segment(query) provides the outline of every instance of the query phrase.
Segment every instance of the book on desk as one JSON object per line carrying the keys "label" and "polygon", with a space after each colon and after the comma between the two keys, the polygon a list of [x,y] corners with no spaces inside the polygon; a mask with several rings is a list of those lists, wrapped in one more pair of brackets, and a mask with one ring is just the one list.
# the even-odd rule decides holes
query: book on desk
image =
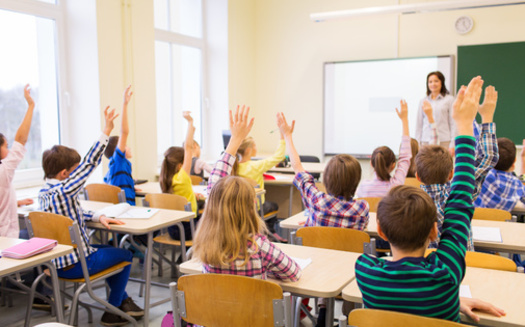
{"label": "book on desk", "polygon": [[121,219],[149,219],[159,211],[159,209],[144,207],[138,207],[132,206],[127,203],[120,203],[114,205],[103,208],[97,211],[97,214],[112,218]]}

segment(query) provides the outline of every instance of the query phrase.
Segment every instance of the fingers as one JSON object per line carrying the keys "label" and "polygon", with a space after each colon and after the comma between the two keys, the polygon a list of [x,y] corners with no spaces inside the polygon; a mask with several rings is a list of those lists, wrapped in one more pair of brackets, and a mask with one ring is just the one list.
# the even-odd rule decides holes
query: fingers
{"label": "fingers", "polygon": [[291,129],[290,133],[293,133],[295,126],[295,120],[293,120],[292,123]]}
{"label": "fingers", "polygon": [[477,323],[481,319],[469,308],[465,308],[462,312],[470,318]]}
{"label": "fingers", "polygon": [[[238,122],[239,120],[239,112],[240,106],[238,105],[236,110],[235,112],[234,119],[234,123]],[[241,110],[244,110],[244,104],[242,108]]]}
{"label": "fingers", "polygon": [[229,120],[230,130],[231,130],[234,123],[233,119],[233,115],[232,110],[229,110]]}

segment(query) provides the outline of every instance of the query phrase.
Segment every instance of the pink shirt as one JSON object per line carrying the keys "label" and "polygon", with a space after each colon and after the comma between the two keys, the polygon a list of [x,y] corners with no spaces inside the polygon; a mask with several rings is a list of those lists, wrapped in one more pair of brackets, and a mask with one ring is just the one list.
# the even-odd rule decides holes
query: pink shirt
{"label": "pink shirt", "polygon": [[22,160],[26,151],[25,147],[21,144],[15,141],[8,154],[0,163],[0,236],[19,238],[19,226],[17,210],[17,202],[15,190],[12,183],[17,166]]}

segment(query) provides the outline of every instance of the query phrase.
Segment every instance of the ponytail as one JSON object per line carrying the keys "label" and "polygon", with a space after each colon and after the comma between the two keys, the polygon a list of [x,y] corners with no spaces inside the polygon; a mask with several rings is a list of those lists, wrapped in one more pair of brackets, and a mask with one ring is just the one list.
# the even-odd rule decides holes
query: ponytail
{"label": "ponytail", "polygon": [[164,154],[164,159],[161,166],[161,170],[159,178],[161,189],[163,193],[172,193],[172,181],[175,174],[179,172],[180,168],[184,160],[184,149],[181,147],[175,147],[171,146],[173,147],[168,148]]}
{"label": "ponytail", "polygon": [[396,159],[394,154],[392,150],[386,146],[382,146],[375,149],[372,155],[371,160],[372,165],[379,179],[383,181],[390,181],[390,177],[391,178],[389,169],[392,164],[395,163]]}

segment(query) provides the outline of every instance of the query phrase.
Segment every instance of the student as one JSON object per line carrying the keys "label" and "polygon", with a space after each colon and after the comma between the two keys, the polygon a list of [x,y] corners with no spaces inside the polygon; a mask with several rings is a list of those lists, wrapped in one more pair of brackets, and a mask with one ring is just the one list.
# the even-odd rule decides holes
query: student
{"label": "student", "polygon": [[475,206],[482,208],[492,208],[511,211],[517,206],[523,207],[525,202],[525,187],[520,179],[515,175],[514,171],[516,159],[516,147],[513,141],[507,138],[502,137],[497,139],[499,154],[499,159],[495,167],[489,171],[483,183],[479,197],[475,200]]}
{"label": "student", "polygon": [[129,85],[124,92],[122,114],[121,129],[121,133],[120,137],[116,136],[112,136],[109,138],[109,142],[105,150],[104,154],[109,160],[109,169],[104,179],[105,183],[119,187],[126,193],[126,202],[131,205],[135,205],[135,187],[132,175],[132,167],[129,159],[133,156],[131,150],[127,145],[127,141],[129,133],[128,112],[128,105],[133,93],[131,90],[131,85]]}
{"label": "student", "polygon": [[0,133],[0,236],[16,238],[21,237],[19,228],[19,224],[17,210],[17,205],[31,204],[32,200],[28,199],[17,203],[15,189],[12,183],[16,168],[22,160],[26,151],[24,146],[27,142],[32,120],[35,104],[30,94],[30,88],[27,84],[24,88],[24,96],[28,106],[26,113],[15,135],[14,142],[10,150],[8,147],[8,142],[5,136]]}
{"label": "student", "polygon": [[193,141],[193,155],[191,168],[190,175],[198,176],[202,178],[204,178],[204,171],[208,172],[206,173],[211,173],[213,167],[200,158],[201,150],[200,146],[194,139]]}
{"label": "student", "polygon": [[[417,177],[424,185],[420,186],[431,196],[437,208],[437,212],[438,236],[436,240],[430,243],[430,247],[435,248],[440,237],[443,223],[444,211],[445,204],[450,194],[450,180],[453,173],[453,160],[448,150],[442,147],[435,145],[433,146],[429,145],[421,148],[416,158],[416,169]],[[476,177],[475,189],[473,195],[473,199],[477,198],[486,175],[495,166],[498,161],[498,150],[495,133],[495,125],[493,118],[497,101],[497,93],[493,86],[488,86],[485,91],[485,96],[483,104],[479,107],[478,111],[482,118],[481,133],[476,145],[475,179]],[[474,251],[474,247],[472,237],[472,230],[469,231],[468,251]],[[473,129],[477,128],[476,123],[473,123]]]}
{"label": "student", "polygon": [[[408,119],[408,108],[405,100],[400,100],[400,106],[401,110],[396,109],[399,118],[401,119],[403,128],[401,148],[400,149],[398,167],[395,169],[396,163],[396,159],[395,155],[391,149],[385,146],[378,147],[373,151],[371,159],[371,164],[374,169],[374,178],[371,180],[363,181],[357,190],[357,197],[384,197],[390,188],[396,185],[400,185],[404,184],[410,164],[411,152]],[[390,174],[395,170],[393,176]]]}
{"label": "student", "polygon": [[379,235],[391,244],[393,257],[390,261],[364,254],[358,258],[355,268],[357,282],[362,294],[365,307],[398,311],[460,322],[459,288],[465,273],[465,258],[470,221],[473,215],[472,194],[475,187],[474,157],[475,151],[475,142],[472,122],[475,117],[483,81],[477,76],[470,83],[467,89],[461,88],[453,108],[453,116],[460,135],[456,139],[456,162],[450,194],[445,210],[445,218],[440,242],[437,250],[425,258],[424,254],[430,240],[437,239],[436,207],[430,197],[423,190],[408,186],[397,186],[391,189],[387,196],[380,202],[377,214]]}
{"label": "student", "polygon": [[[109,107],[104,110],[105,126],[102,134],[88,152],[82,161],[78,152],[73,149],[60,145],[56,145],[43,153],[42,164],[45,175],[45,183],[38,195],[40,210],[66,216],[77,222],[80,229],[83,244],[87,258],[88,269],[91,275],[95,274],[121,262],[132,262],[132,253],[124,249],[107,246],[94,246],[89,244],[88,232],[86,228],[86,221],[99,222],[109,229],[111,224],[124,224],[123,222],[103,215],[99,216],[93,212],[83,210],[78,199],[78,195],[90,175],[100,163],[105,148],[108,142],[109,135],[114,126],[115,110],[108,111]],[[129,277],[131,266],[127,265],[121,272],[106,279],[110,289],[108,300],[109,303],[137,319],[141,318],[144,314],[143,310],[137,306],[127,294],[125,288]],[[55,260],[58,276],[64,278],[83,278],[82,266],[79,261],[78,248],[71,253]],[[101,324],[105,326],[117,326],[126,325],[128,321],[113,313],[105,312],[102,317]]]}
{"label": "student", "polygon": [[297,281],[301,275],[301,270],[294,260],[281,251],[280,248],[271,243],[265,235],[266,229],[264,223],[258,214],[255,202],[256,198],[254,188],[243,178],[229,175],[236,157],[237,149],[252,128],[254,119],[248,119],[249,109],[243,106],[241,110],[238,106],[234,116],[230,110],[230,122],[231,138],[227,147],[221,158],[216,164],[209,178],[208,191],[209,195],[202,219],[197,230],[194,242],[194,254],[203,264],[203,272],[208,273],[215,273],[239,275],[264,279],[271,277],[288,281]]}
{"label": "student", "polygon": [[[164,159],[162,163],[160,175],[160,184],[162,192],[179,195],[187,199],[191,204],[191,210],[197,214],[197,197],[193,190],[191,180],[189,176],[192,162],[193,137],[195,130],[193,123],[193,119],[189,111],[183,111],[183,117],[188,121],[188,127],[186,137],[184,144],[184,148],[172,146],[164,153]],[[171,237],[176,240],[180,240],[180,232],[178,226],[172,226],[167,229]],[[192,239],[191,230],[191,226],[189,222],[183,222],[186,241]],[[202,195],[198,194],[199,198],[202,198]]]}

